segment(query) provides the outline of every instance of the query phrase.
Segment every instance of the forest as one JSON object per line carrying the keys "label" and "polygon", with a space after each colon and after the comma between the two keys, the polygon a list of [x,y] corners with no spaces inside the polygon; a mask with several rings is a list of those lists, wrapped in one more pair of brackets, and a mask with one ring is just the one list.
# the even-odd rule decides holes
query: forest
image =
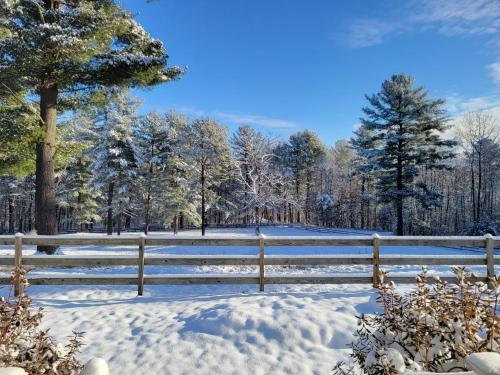
{"label": "forest", "polygon": [[0,81],[0,233],[33,232],[44,234],[85,231],[116,233],[197,227],[204,234],[207,227],[227,225],[253,225],[258,233],[261,225],[297,223],[344,228],[358,228],[393,232],[398,235],[468,234],[497,233],[499,218],[498,182],[500,157],[499,118],[490,112],[472,112],[451,118],[444,100],[430,98],[428,92],[409,75],[397,73],[383,82],[379,92],[367,95],[360,124],[351,137],[328,146],[311,130],[298,131],[287,139],[273,137],[249,126],[242,126],[232,133],[222,124],[211,118],[190,118],[176,111],[140,113],[141,104],[134,96],[134,88],[149,87],[181,79],[186,69],[175,66],[167,67],[168,56],[161,41],[154,39],[119,5],[106,2],[71,2],[45,1],[38,8],[22,1],[16,9],[2,2],[0,33]]}
{"label": "forest", "polygon": [[[498,138],[498,119],[485,112],[466,113],[457,123],[447,117],[441,100],[428,100],[422,88],[414,88],[411,77],[399,75],[385,82],[380,93],[369,98],[361,124],[350,140],[340,140],[332,147],[325,145],[314,132],[307,130],[297,132],[285,140],[274,138],[249,126],[241,126],[232,135],[222,124],[207,118],[191,119],[177,112],[139,114],[140,102],[125,88],[102,88],[88,105],[68,116],[57,125],[59,132],[55,155],[55,165],[58,232],[97,231],[115,232],[174,228],[199,227],[204,235],[206,226],[237,225],[255,225],[257,229],[262,224],[302,223],[332,227],[373,229],[413,235],[496,233],[498,221],[498,181],[500,157]],[[0,231],[6,233],[34,231],[35,155],[28,139],[13,138],[7,145],[13,152],[2,154]],[[424,107],[415,119],[415,108],[398,112],[390,107],[401,86],[405,87],[407,98]],[[405,120],[391,122],[386,119],[398,115]],[[454,136],[447,140],[440,133],[446,131]]]}

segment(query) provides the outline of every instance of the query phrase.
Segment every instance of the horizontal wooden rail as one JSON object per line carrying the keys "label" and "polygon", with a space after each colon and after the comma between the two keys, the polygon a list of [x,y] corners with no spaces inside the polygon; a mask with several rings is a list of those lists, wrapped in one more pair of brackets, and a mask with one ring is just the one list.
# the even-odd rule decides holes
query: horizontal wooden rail
{"label": "horizontal wooden rail", "polygon": [[[260,279],[258,274],[170,274],[148,275],[144,276],[144,285],[178,285],[201,284],[224,284],[228,285],[249,284],[260,284]],[[335,274],[322,273],[309,275],[299,274],[268,274],[264,279],[265,284],[368,284],[372,283],[372,275],[367,273],[354,275],[350,274]],[[65,276],[54,275],[30,278],[30,284],[35,285],[137,285],[137,276],[128,274],[124,275],[95,274],[93,275],[63,275]],[[410,274],[408,275],[394,275],[387,277],[386,281],[393,281],[398,284],[408,284],[415,283],[416,274]],[[447,276],[439,276],[442,281],[452,282],[457,279],[453,276],[445,275]],[[9,282],[10,278],[0,278],[0,283],[5,284]],[[470,278],[471,281],[487,280],[483,277]],[[429,277],[428,282],[431,283],[435,282],[434,278]]]}
{"label": "horizontal wooden rail", "polygon": [[[67,235],[47,236],[27,235],[23,236],[23,245],[40,245],[63,246],[67,245],[88,246],[100,246],[104,245],[115,246],[137,246],[139,235],[126,234],[121,236],[87,235]],[[186,236],[178,237],[167,235],[147,235],[145,242],[146,246],[259,246],[259,236],[218,237],[212,236]],[[485,247],[486,237],[468,236],[452,236],[448,237],[426,236],[380,236],[380,246],[427,246],[450,247]],[[265,246],[373,246],[373,236],[265,236]],[[14,245],[14,235],[0,235],[0,245]],[[494,247],[500,247],[500,237],[492,237]]]}
{"label": "horizontal wooden rail", "polygon": [[[35,285],[138,285],[138,294],[142,295],[144,285],[177,284],[259,284],[262,291],[265,284],[309,284],[378,283],[378,271],[381,266],[408,265],[471,265],[486,266],[486,277],[478,279],[490,280],[494,275],[494,265],[500,265],[500,257],[494,257],[494,247],[500,247],[500,238],[487,235],[483,237],[426,237],[364,236],[337,237],[333,236],[283,237],[251,236],[229,237],[209,237],[193,236],[179,237],[152,235],[148,236],[142,235],[105,236],[99,235],[25,236],[19,234],[15,236],[0,236],[0,245],[16,247],[15,256],[0,256],[0,266],[44,267],[48,268],[65,267],[91,267],[124,266],[139,267],[138,275],[94,274],[55,274],[47,276],[30,278],[30,282]],[[139,249],[138,255],[122,255],[118,256],[104,255],[22,255],[22,247],[27,245],[80,246],[131,246]],[[178,254],[146,255],[144,249],[148,246],[248,246],[258,248],[258,255],[192,255]],[[144,273],[144,266],[170,266],[172,265],[188,265],[195,266],[214,265],[255,266],[258,273],[233,274],[183,274],[149,275]],[[484,255],[449,256],[427,255],[380,255],[380,249],[385,246],[479,247],[484,249]],[[352,274],[322,273],[293,275],[289,273],[273,274],[265,274],[265,266],[337,266],[340,265],[371,265],[374,271],[369,274]],[[368,246],[372,248],[372,254],[265,255],[266,246],[336,247]],[[400,283],[414,283],[415,275],[397,275],[390,275],[388,279]],[[16,282],[16,293],[22,293],[21,285]],[[0,278],[1,283],[8,283],[11,278]],[[454,276],[446,276],[441,279],[452,281]]]}
{"label": "horizontal wooden rail", "polygon": [[[37,267],[86,267],[109,266],[137,266],[137,256],[119,256],[95,255],[89,256],[61,255],[48,256],[34,255],[30,256],[23,256],[23,265]],[[254,255],[153,255],[144,257],[146,266],[191,265],[233,265],[237,266],[246,265],[259,265],[259,257]],[[301,265],[369,265],[373,264],[373,257],[366,255],[265,255],[263,264],[278,266]],[[486,265],[488,259],[484,256],[380,256],[380,265]],[[14,266],[14,257],[9,256],[0,256],[0,266]],[[500,265],[500,257],[494,259],[494,265]]]}

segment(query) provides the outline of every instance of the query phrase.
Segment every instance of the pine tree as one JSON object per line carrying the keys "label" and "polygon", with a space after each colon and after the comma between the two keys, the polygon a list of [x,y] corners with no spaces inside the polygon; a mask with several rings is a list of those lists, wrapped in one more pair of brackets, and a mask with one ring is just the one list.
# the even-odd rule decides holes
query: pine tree
{"label": "pine tree", "polygon": [[[42,134],[36,141],[36,226],[39,234],[57,234],[56,201],[56,191],[54,173],[54,157],[56,141],[56,125],[58,108],[64,110],[78,105],[78,101],[72,100],[75,93],[89,92],[102,85],[148,86],[177,78],[182,71],[178,68],[166,69],[167,55],[161,42],[150,37],[134,19],[132,15],[112,0],[32,0],[1,0],[0,5],[0,79],[10,92],[24,92],[25,97],[39,96],[39,112],[38,117]],[[56,250],[52,247],[39,247],[40,251],[52,252]]]}
{"label": "pine tree", "polygon": [[354,166],[355,174],[360,177],[361,188],[360,195],[360,224],[361,228],[369,227],[370,211],[370,205],[372,201],[376,201],[373,196],[373,192],[374,178],[373,173],[368,162],[374,149],[376,149],[376,141],[374,141],[374,132],[367,129],[367,126],[362,125],[354,131],[354,135],[350,141],[351,147],[355,150],[357,157],[354,161]]}
{"label": "pine tree", "polygon": [[[296,200],[303,208],[305,212],[305,221],[309,221],[310,212],[312,208],[312,198],[311,191],[313,175],[317,168],[319,162],[325,153],[325,149],[317,134],[308,130],[297,133],[291,136],[288,143],[286,153],[286,162],[293,174],[295,183],[295,188]],[[296,222],[301,222],[300,210],[297,210]]]}
{"label": "pine tree", "polygon": [[447,120],[444,108],[444,101],[440,99],[434,100],[428,98],[428,94],[423,87],[414,87],[414,79],[407,75],[401,74],[392,76],[390,80],[384,81],[380,92],[371,96],[366,96],[370,106],[362,108],[366,116],[362,120],[362,124],[366,131],[373,132],[371,139],[372,148],[368,154],[368,166],[376,173],[379,193],[383,201],[394,203],[396,214],[396,235],[404,235],[404,203],[406,199],[412,197],[418,200],[425,206],[440,204],[439,195],[422,181],[415,187],[414,182],[419,173],[421,168],[434,169],[443,169],[449,167],[445,160],[453,157],[453,153],[450,149],[454,146],[455,142],[441,139],[441,134],[447,127]]}
{"label": "pine tree", "polygon": [[198,210],[200,203],[200,198],[197,187],[198,177],[198,171],[191,164],[190,158],[193,156],[191,148],[190,137],[190,128],[188,120],[185,116],[179,114],[171,111],[166,116],[166,120],[169,128],[173,134],[172,139],[170,157],[165,166],[166,175],[161,196],[162,203],[159,208],[163,224],[167,226],[173,225],[174,233],[177,234],[180,227],[181,223],[189,223],[193,225],[201,225],[201,216]]}
{"label": "pine tree", "polygon": [[82,231],[86,227],[100,221],[100,216],[98,213],[98,201],[101,196],[101,192],[93,186],[90,182],[92,175],[90,168],[91,162],[88,156],[81,154],[72,158],[60,177],[60,181],[58,185],[58,207],[69,207],[71,210],[71,218],[75,221],[74,225],[77,231]]}
{"label": "pine tree", "polygon": [[91,113],[83,113],[80,121],[87,137],[94,146],[87,150],[86,155],[91,159],[90,169],[93,174],[90,183],[98,189],[103,189],[107,197],[106,203],[107,217],[107,235],[113,234],[113,221],[116,216],[118,235],[121,230],[121,225],[124,214],[130,216],[132,212],[131,188],[137,173],[138,160],[133,140],[133,131],[132,127],[137,118],[137,101],[129,97],[128,90],[118,89],[105,89],[103,92],[104,102],[101,106],[95,107]]}
{"label": "pine tree", "polygon": [[139,190],[141,193],[144,210],[144,233],[148,233],[149,226],[151,221],[152,213],[160,210],[165,190],[171,180],[171,169],[175,151],[174,148],[177,141],[176,131],[169,120],[169,116],[162,115],[156,112],[151,112],[142,118],[135,130],[135,140],[139,163]]}
{"label": "pine tree", "polygon": [[186,159],[196,176],[196,187],[201,200],[201,226],[202,234],[204,236],[207,224],[206,211],[217,199],[214,189],[223,182],[222,178],[229,165],[229,157],[228,134],[227,129],[216,122],[208,119],[198,119],[191,122],[189,130],[186,134],[187,138],[183,141],[188,147],[186,150]]}

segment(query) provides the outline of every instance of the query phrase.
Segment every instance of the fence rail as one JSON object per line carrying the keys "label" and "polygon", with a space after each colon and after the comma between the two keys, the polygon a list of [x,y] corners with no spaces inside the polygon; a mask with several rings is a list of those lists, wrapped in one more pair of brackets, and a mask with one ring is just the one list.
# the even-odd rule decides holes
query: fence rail
{"label": "fence rail", "polygon": [[[144,285],[177,284],[258,284],[262,292],[266,284],[317,284],[368,283],[377,284],[380,265],[486,265],[486,274],[484,280],[494,276],[494,265],[500,265],[500,257],[494,258],[494,247],[500,247],[500,238],[489,235],[482,237],[428,237],[364,236],[342,237],[329,236],[285,237],[250,236],[234,237],[176,237],[152,235],[124,235],[119,237],[89,236],[38,236],[18,234],[14,236],[0,236],[0,245],[15,246],[15,256],[0,256],[0,266],[69,267],[138,266],[138,276],[112,274],[51,276],[30,278],[30,282],[35,285],[138,285],[138,295],[143,295]],[[132,246],[138,246],[138,256],[82,255],[23,255],[22,250],[24,245]],[[255,246],[258,250],[257,255],[145,255],[145,247],[150,246]],[[145,266],[169,266],[171,265],[232,265],[237,266],[252,265],[258,267],[259,273],[229,274],[183,274],[149,275],[145,274]],[[485,249],[484,255],[465,256],[411,255],[380,255],[380,246],[447,246],[481,247]],[[274,246],[341,246],[345,247],[360,246],[369,246],[373,248],[372,255],[265,255],[265,248]],[[373,274],[299,274],[266,274],[265,266],[279,266],[302,265],[373,265]],[[393,275],[389,278],[398,283],[414,282],[414,277]],[[15,282],[16,293],[22,293],[20,283]],[[0,283],[7,284],[11,278],[0,278]],[[442,277],[450,281],[453,277]]]}

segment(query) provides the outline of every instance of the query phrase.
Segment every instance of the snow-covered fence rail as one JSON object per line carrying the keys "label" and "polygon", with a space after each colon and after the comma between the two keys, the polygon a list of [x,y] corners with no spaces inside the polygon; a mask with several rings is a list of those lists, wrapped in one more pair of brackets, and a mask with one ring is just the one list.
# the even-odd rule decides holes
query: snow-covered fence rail
{"label": "snow-covered fence rail", "polygon": [[[87,284],[100,285],[137,285],[139,296],[143,293],[144,285],[173,284],[258,284],[263,291],[265,284],[307,284],[378,283],[378,269],[385,265],[486,265],[486,278],[494,276],[494,264],[500,265],[500,257],[494,258],[494,247],[500,247],[500,238],[489,235],[482,237],[419,237],[373,236],[333,237],[328,236],[314,237],[266,237],[262,236],[228,237],[178,237],[150,235],[110,237],[98,236],[17,236],[0,236],[0,245],[15,246],[15,256],[0,256],[0,266],[67,267],[138,266],[138,275],[72,275],[37,277],[29,279],[31,283],[37,285],[59,284],[64,285]],[[124,246],[138,246],[138,256],[128,256],[32,255],[22,255],[22,248],[26,245],[48,245],[59,246],[70,245],[87,246],[91,245]],[[147,275],[144,270],[146,266],[169,266],[172,265],[230,265],[234,266],[253,265],[258,267],[259,274],[181,274]],[[259,249],[257,255],[180,255],[175,254],[153,255],[146,255],[145,250],[147,246],[173,246],[254,246]],[[265,274],[265,266],[280,266],[303,265],[372,265],[374,273],[345,275],[331,274]],[[484,255],[465,256],[419,255],[380,255],[381,246],[430,246],[445,247],[449,246],[480,247],[485,249]],[[265,248],[276,246],[302,246],[306,247],[323,246],[351,247],[356,246],[369,246],[374,249],[371,254],[361,255],[356,254],[348,255],[265,255]],[[410,283],[414,281],[414,276],[394,275],[389,278],[398,283]],[[9,283],[9,278],[0,278],[0,283]],[[16,285],[16,292],[20,292],[20,286]]]}

